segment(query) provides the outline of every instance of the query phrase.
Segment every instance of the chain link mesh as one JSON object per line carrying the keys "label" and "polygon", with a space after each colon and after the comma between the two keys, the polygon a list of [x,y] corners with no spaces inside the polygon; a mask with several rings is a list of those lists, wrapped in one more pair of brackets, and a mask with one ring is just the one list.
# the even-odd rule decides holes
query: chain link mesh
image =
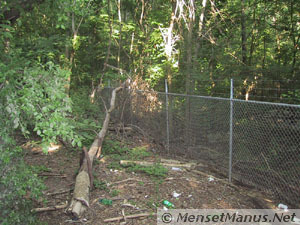
{"label": "chain link mesh", "polygon": [[[158,146],[164,148],[167,154],[173,154],[198,161],[214,167],[221,173],[228,175],[229,163],[230,117],[230,99],[204,96],[190,96],[177,94],[156,92],[124,90],[117,96],[116,108],[112,116],[114,122],[123,126],[134,126],[147,135]],[[300,207],[300,107],[293,105],[239,100],[233,99],[233,129],[232,138],[233,142],[232,155],[232,177],[243,183],[272,194],[280,201],[295,207]],[[104,102],[108,105],[111,89],[106,88],[101,93]]]}
{"label": "chain link mesh", "polygon": [[300,157],[299,153],[300,147],[300,108],[297,106],[272,103],[244,101],[234,100],[233,117],[233,163],[232,174],[234,178],[241,181],[273,194],[280,200],[286,203],[299,207],[300,201]]}

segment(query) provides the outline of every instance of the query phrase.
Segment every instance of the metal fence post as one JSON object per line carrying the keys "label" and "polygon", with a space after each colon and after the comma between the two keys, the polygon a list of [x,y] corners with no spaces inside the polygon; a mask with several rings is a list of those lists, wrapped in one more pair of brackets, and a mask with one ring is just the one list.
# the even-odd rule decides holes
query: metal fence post
{"label": "metal fence post", "polygon": [[232,156],[233,138],[233,87],[233,79],[231,79],[230,86],[230,129],[229,146],[229,182],[233,181],[232,180]]}
{"label": "metal fence post", "polygon": [[168,155],[170,152],[170,147],[169,132],[169,114],[168,110],[169,112],[168,96],[168,88],[167,79],[165,79],[165,86],[166,102],[166,123],[167,139],[167,145]]}

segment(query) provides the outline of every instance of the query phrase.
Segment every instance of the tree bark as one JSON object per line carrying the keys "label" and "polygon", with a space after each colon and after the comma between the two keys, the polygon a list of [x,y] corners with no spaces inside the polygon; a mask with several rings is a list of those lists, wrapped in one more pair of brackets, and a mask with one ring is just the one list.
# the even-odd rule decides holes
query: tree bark
{"label": "tree bark", "polygon": [[[79,173],[76,178],[75,187],[73,197],[70,205],[68,211],[70,213],[77,218],[81,216],[89,205],[89,194],[91,187],[89,174],[88,169],[88,164],[87,159],[84,159]],[[101,130],[94,141],[89,150],[88,155],[90,159],[91,165],[91,169],[92,167],[94,157],[99,157],[101,153],[102,144],[104,139],[107,132],[111,114],[115,107],[116,94],[125,87],[127,82],[125,82],[120,86],[113,90],[111,99],[110,104],[110,108],[106,112],[106,116]]]}
{"label": "tree bark", "polygon": [[247,49],[246,44],[247,40],[246,31],[245,10],[245,0],[242,0],[241,4],[241,40],[242,56],[242,61],[246,66],[247,64]]}
{"label": "tree bark", "polygon": [[[193,93],[195,87],[191,87],[192,79],[192,73],[193,71],[192,66],[193,68],[192,62],[193,42],[193,30],[195,19],[195,13],[194,0],[190,0],[189,5],[189,14],[187,39],[187,47],[186,45],[187,53],[187,61],[186,76],[185,89],[186,95],[189,95]],[[185,136],[186,144],[189,145],[190,141],[190,98],[191,97],[187,96],[186,101],[185,111],[185,115],[186,123],[185,121],[186,127]]]}
{"label": "tree bark", "polygon": [[[101,87],[103,82],[103,78],[106,71],[107,66],[110,55],[111,49],[112,38],[113,24],[113,20],[111,19],[110,4],[110,0],[107,1],[107,6],[108,20],[110,32],[109,36],[109,40],[107,50],[106,56],[102,71],[100,81],[98,87]],[[95,91],[97,88],[94,90]]]}

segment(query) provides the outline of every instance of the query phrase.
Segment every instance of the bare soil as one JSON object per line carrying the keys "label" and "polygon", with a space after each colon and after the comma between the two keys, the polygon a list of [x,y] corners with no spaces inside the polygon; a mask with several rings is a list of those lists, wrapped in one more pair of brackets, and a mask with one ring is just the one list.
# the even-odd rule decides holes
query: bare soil
{"label": "bare soil", "polygon": [[[205,168],[196,168],[202,170],[203,174],[198,174],[190,170],[174,171],[170,169],[166,178],[156,179],[145,174],[127,172],[125,168],[116,170],[108,168],[110,161],[107,157],[94,163],[93,172],[95,181],[98,182],[98,186],[91,191],[90,200],[90,207],[86,212],[81,220],[72,220],[71,216],[66,214],[64,209],[39,213],[37,214],[42,224],[56,225],[61,224],[91,224],[95,225],[112,224],[123,224],[124,220],[119,222],[105,223],[105,219],[134,214],[145,213],[156,213],[157,207],[162,208],[162,201],[167,200],[173,203],[177,209],[192,209],[215,208],[221,209],[242,208],[260,208],[275,207],[270,200],[266,199],[266,195],[250,189],[248,187],[232,185],[226,183],[226,179],[210,179],[209,175],[205,175],[209,170]],[[46,155],[42,153],[39,147],[27,144],[23,147],[28,151],[25,158],[27,163],[35,166],[39,165],[49,169],[49,171],[44,171],[39,175],[43,175],[45,184],[47,188],[45,191],[46,204],[37,203],[36,208],[61,205],[70,202],[75,181],[76,172],[79,167],[79,152],[68,149],[62,147]],[[152,225],[156,224],[156,216],[154,215],[145,218],[127,219],[125,224]],[[113,202],[111,206],[103,205],[99,200],[103,198],[112,199]],[[174,192],[181,194],[177,199],[173,195]],[[66,190],[68,191],[60,194],[52,194]],[[140,141],[136,146],[146,144]]]}

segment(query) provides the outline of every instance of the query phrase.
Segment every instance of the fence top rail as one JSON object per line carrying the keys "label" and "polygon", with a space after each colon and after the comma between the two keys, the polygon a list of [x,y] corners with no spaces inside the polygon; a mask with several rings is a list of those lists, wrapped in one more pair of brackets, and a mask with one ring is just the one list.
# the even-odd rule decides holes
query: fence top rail
{"label": "fence top rail", "polygon": [[209,96],[193,95],[181,94],[177,93],[173,93],[167,92],[169,93],[155,91],[151,91],[139,90],[135,90],[138,92],[143,92],[154,93],[152,92],[164,95],[174,96],[189,97],[201,98],[208,99],[223,100],[230,101],[230,99],[229,98],[215,97]]}
{"label": "fence top rail", "polygon": [[300,105],[291,104],[281,103],[267,102],[263,101],[247,100],[237,99],[233,99],[233,101],[238,102],[243,102],[247,103],[260,104],[271,105],[278,106],[287,107],[300,108]]}
{"label": "fence top rail", "polygon": [[[229,101],[232,99],[228,98],[218,97],[207,96],[195,95],[191,95],[175,93],[168,93],[156,91],[140,90],[136,90],[134,91],[138,92],[155,93],[165,95],[173,96],[190,97],[200,98],[207,99],[222,100]],[[278,103],[262,101],[248,100],[237,99],[233,98],[232,101],[239,102],[251,103],[256,104],[261,104],[277,106],[287,107],[300,108],[300,105],[283,103]],[[113,88],[107,87],[104,88],[112,89]]]}

